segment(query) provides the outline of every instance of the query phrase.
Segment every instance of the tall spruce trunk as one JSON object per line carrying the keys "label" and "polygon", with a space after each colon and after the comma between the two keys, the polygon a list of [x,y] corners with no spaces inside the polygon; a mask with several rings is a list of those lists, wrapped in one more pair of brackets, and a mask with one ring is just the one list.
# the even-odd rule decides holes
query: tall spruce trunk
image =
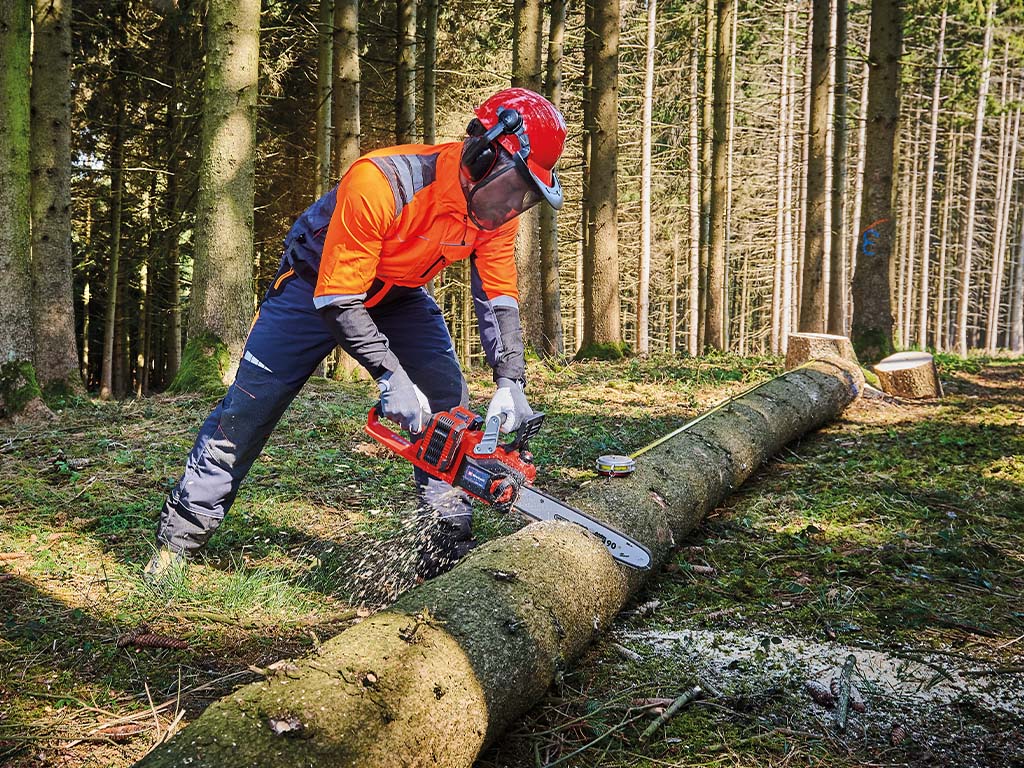
{"label": "tall spruce trunk", "polygon": [[71,233],[71,95],[70,91],[71,35],[71,0],[34,0],[34,36],[31,91],[31,197],[33,294],[35,342],[34,366],[38,382],[44,393],[61,395],[81,391],[75,323],[72,268],[73,264]]}
{"label": "tall spruce trunk", "polygon": [[706,328],[708,285],[711,255],[710,247],[713,147],[715,96],[713,91],[715,74],[716,50],[716,0],[704,0],[704,53],[701,134],[701,208],[700,215],[701,227],[698,308],[698,348],[702,354],[707,345]]}
{"label": "tall spruce trunk", "polygon": [[31,297],[30,238],[30,4],[21,0],[4,0],[0,5],[0,116],[0,198],[0,420],[19,413],[40,394],[32,363],[33,347]]}
{"label": "tall spruce trunk", "polygon": [[970,178],[968,184],[968,195],[966,217],[964,248],[959,269],[960,284],[956,324],[957,339],[956,350],[961,357],[966,357],[968,350],[968,323],[970,304],[974,244],[976,224],[978,183],[984,128],[984,121],[989,88],[991,65],[991,50],[994,30],[995,0],[990,0],[988,4],[978,96],[976,104]]}
{"label": "tall spruce trunk", "polygon": [[183,203],[184,179],[188,166],[184,157],[184,118],[176,105],[187,103],[186,90],[188,85],[183,75],[187,52],[180,29],[183,13],[175,10],[168,12],[164,21],[168,55],[166,66],[167,81],[170,85],[170,96],[165,119],[165,141],[167,145],[167,160],[168,174],[165,191],[165,276],[164,297],[166,333],[164,345],[165,359],[160,379],[164,386],[175,377],[180,367],[182,344],[182,310],[180,296],[180,232]]}
{"label": "tall spruce trunk", "polygon": [[416,142],[416,0],[397,0],[396,13],[395,107],[396,123],[395,135],[397,144],[407,144]]}
{"label": "tall spruce trunk", "polygon": [[715,37],[716,41],[715,57],[712,172],[710,210],[710,236],[705,345],[714,350],[724,351],[726,314],[725,297],[727,186],[728,145],[729,141],[728,118],[729,63],[733,44],[732,37],[733,15],[736,11],[735,0],[718,0]]}
{"label": "tall spruce trunk", "polygon": [[[119,311],[118,301],[121,295],[121,241],[125,146],[125,102],[120,74],[124,43],[120,32],[115,31],[115,76],[113,80],[112,95],[115,113],[113,132],[110,139],[109,165],[110,169],[110,238],[106,301],[104,313],[104,331],[99,399],[107,400],[115,395],[115,344]],[[122,16],[127,14],[127,5],[122,5]],[[123,30],[123,20],[115,29]]]}
{"label": "tall spruce trunk", "polygon": [[[541,294],[543,310],[542,329],[542,351],[545,355],[560,357],[565,353],[564,335],[561,312],[557,212],[548,205],[541,204],[539,213],[540,225]],[[557,107],[561,107],[563,46],[566,20],[566,0],[551,0],[545,87],[546,98]]]}
{"label": "tall spruce trunk", "polygon": [[585,202],[589,232],[584,259],[584,318],[582,356],[618,356],[622,355],[622,343],[619,290],[618,233],[617,226],[618,90],[619,0],[608,2],[587,1],[592,25],[590,51],[593,83],[589,93],[591,118],[589,177]]}
{"label": "tall spruce trunk", "polygon": [[938,256],[938,273],[936,278],[934,312],[934,344],[937,351],[945,351],[947,346],[948,332],[946,320],[946,308],[948,248],[950,237],[952,200],[956,190],[958,149],[960,133],[952,130],[951,145],[946,158],[946,175],[943,192],[942,213],[940,225],[940,239]]}
{"label": "tall spruce trunk", "polygon": [[360,155],[360,69],[358,35],[359,9],[359,0],[334,0],[334,27],[332,81],[332,130],[333,176],[335,180],[340,179],[348,168]]}
{"label": "tall spruce trunk", "polygon": [[923,207],[920,288],[917,329],[917,343],[920,349],[926,349],[928,341],[928,318],[932,236],[931,229],[933,203],[934,199],[935,163],[937,151],[940,103],[946,28],[947,24],[947,7],[944,2],[940,19],[930,117],[928,149],[926,154],[925,189]]}
{"label": "tall spruce trunk", "polygon": [[826,309],[823,279],[824,273],[825,235],[829,210],[828,187],[826,183],[828,136],[831,88],[829,66],[829,43],[830,13],[829,0],[813,0],[812,10],[809,133],[806,175],[804,254],[798,330],[807,333],[823,333],[826,329]]}
{"label": "tall spruce trunk", "polygon": [[[1020,212],[1019,219],[1014,277],[1011,295],[1011,301],[1009,323],[1009,347],[1012,352],[1019,355],[1024,352],[1024,212]],[[1024,198],[1024,182],[1020,182],[1018,196]]]}
{"label": "tall spruce trunk", "polygon": [[[1006,150],[1000,157],[1000,165],[1005,167],[1003,187],[1001,194],[997,196],[997,234],[993,247],[992,267],[988,295],[988,314],[986,330],[986,349],[990,354],[995,352],[998,346],[1003,287],[1007,267],[1006,253],[1013,221],[1011,207],[1013,197],[1020,131],[1021,109],[1018,107],[1013,110],[1013,128],[1008,130]],[[1009,72],[1004,76],[1009,80]]]}
{"label": "tall spruce trunk", "polygon": [[437,31],[439,8],[439,0],[426,0],[424,7],[423,30],[423,79],[421,120],[422,126],[423,144],[431,145],[436,142],[436,107],[437,85],[436,71],[437,55]]}
{"label": "tall spruce trunk", "polygon": [[[545,348],[543,325],[544,314],[542,281],[537,265],[539,247],[539,211],[537,206],[519,217],[518,233],[515,248],[515,258],[517,266],[519,294],[524,340],[528,347],[539,351]],[[526,88],[536,92],[541,92],[543,71],[541,39],[543,28],[543,0],[516,0],[513,7],[512,68],[511,85]]]}
{"label": "tall spruce trunk", "polygon": [[203,92],[203,118],[192,289],[186,357],[172,386],[177,391],[214,389],[233,380],[254,310],[253,259],[254,151],[258,80],[260,0],[208,0],[205,24],[207,50]]}
{"label": "tall spruce trunk", "polygon": [[845,336],[847,331],[847,286],[848,280],[846,248],[847,244],[846,207],[848,131],[848,112],[847,105],[849,82],[847,47],[848,43],[848,0],[836,0],[835,17],[835,48],[834,65],[835,77],[831,190],[831,215],[830,262],[828,292],[827,330],[829,334]]}
{"label": "tall spruce trunk", "polygon": [[773,273],[771,347],[773,355],[785,352],[785,319],[788,315],[788,272],[786,268],[787,246],[786,240],[789,215],[787,208],[787,180],[789,176],[788,159],[789,68],[790,24],[791,16],[788,6],[784,9],[780,83],[779,89],[778,130],[776,172],[776,237]]}
{"label": "tall spruce trunk", "polygon": [[890,270],[893,226],[892,191],[895,141],[899,112],[900,57],[902,50],[902,12],[899,0],[872,0],[870,35],[868,97],[865,169],[857,267],[852,284],[853,310],[851,340],[861,362],[875,362],[890,354],[893,348],[893,325]]}
{"label": "tall spruce trunk", "polygon": [[332,100],[333,58],[333,34],[334,0],[320,0],[317,30],[317,87],[316,146],[317,171],[315,193],[317,199],[331,188],[331,122]]}
{"label": "tall spruce trunk", "polygon": [[693,357],[700,353],[699,339],[700,313],[701,225],[701,197],[700,193],[701,177],[699,92],[699,52],[695,44],[691,50],[690,67],[689,157],[689,244],[687,310],[687,351]]}
{"label": "tall spruce trunk", "polygon": [[641,355],[648,355],[650,351],[650,282],[652,237],[651,204],[652,183],[651,178],[651,154],[653,97],[657,8],[657,0],[647,0],[647,26],[645,68],[641,125],[641,236],[636,311],[637,330],[636,335],[636,352]]}

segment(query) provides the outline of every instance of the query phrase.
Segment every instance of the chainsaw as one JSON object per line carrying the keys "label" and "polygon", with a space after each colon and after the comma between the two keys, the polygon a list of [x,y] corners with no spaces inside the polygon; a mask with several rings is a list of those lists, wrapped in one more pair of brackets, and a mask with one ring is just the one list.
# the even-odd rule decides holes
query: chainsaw
{"label": "chainsaw", "polygon": [[527,444],[541,429],[544,413],[535,413],[520,426],[510,442],[499,443],[500,415],[486,420],[462,406],[434,414],[425,430],[417,440],[411,442],[381,423],[379,405],[370,410],[366,428],[368,434],[396,454],[435,477],[463,490],[473,497],[503,512],[515,510],[535,520],[560,520],[581,526],[601,540],[615,560],[638,569],[649,569],[651,558],[649,550],[637,541],[585,514],[532,487],[537,471]]}

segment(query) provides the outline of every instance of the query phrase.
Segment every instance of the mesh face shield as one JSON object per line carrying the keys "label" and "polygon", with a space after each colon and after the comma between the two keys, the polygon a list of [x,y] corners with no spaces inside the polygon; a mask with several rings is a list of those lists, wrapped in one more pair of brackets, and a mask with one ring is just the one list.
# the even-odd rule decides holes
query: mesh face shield
{"label": "mesh face shield", "polygon": [[468,215],[476,226],[484,230],[494,230],[531,208],[543,199],[524,162],[520,162],[503,148],[500,148],[490,171],[478,182],[473,182],[466,173],[460,173],[460,183],[467,202]]}

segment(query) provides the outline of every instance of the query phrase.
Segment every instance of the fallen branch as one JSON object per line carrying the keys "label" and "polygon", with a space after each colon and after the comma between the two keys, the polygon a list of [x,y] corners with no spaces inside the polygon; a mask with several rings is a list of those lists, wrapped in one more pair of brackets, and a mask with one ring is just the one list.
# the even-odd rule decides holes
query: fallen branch
{"label": "fallen branch", "polygon": [[856,657],[851,653],[846,659],[839,680],[835,718],[836,728],[840,734],[846,731],[850,704],[851,684],[852,676],[856,663]]}
{"label": "fallen branch", "polygon": [[700,686],[694,686],[675,699],[647,728],[640,736],[640,742],[646,742],[658,729],[658,728],[665,724],[673,717],[684,707],[702,695],[703,691]]}

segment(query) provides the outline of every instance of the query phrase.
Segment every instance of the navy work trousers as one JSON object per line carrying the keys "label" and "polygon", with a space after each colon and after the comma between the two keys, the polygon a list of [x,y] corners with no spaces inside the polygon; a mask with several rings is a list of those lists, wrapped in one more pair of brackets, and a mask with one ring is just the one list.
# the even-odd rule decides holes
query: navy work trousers
{"label": "navy work trousers", "polygon": [[[180,552],[194,552],[202,547],[230,509],[240,485],[291,401],[337,342],[313,303],[313,285],[293,273],[284,262],[262,303],[247,340],[234,383],[203,424],[186,463],[184,474],[165,501],[158,524],[157,543]],[[468,391],[440,308],[423,288],[396,288],[368,311],[414,384],[427,396],[432,411],[446,410],[468,401]],[[450,487],[417,471],[416,481],[425,500],[446,494]],[[469,503],[453,509],[451,524],[461,538],[469,538]]]}

